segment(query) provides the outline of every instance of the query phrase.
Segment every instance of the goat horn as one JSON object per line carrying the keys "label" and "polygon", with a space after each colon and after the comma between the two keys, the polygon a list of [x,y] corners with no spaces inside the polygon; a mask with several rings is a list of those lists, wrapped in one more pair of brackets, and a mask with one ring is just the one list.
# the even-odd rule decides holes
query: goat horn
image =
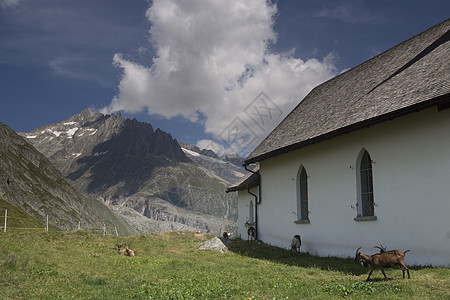
{"label": "goat horn", "polygon": [[358,252],[362,247],[359,247],[356,251],[356,255]]}
{"label": "goat horn", "polygon": [[380,251],[381,252],[386,252],[386,248],[382,246],[382,244],[379,245],[381,246],[374,246],[374,248],[378,248]]}

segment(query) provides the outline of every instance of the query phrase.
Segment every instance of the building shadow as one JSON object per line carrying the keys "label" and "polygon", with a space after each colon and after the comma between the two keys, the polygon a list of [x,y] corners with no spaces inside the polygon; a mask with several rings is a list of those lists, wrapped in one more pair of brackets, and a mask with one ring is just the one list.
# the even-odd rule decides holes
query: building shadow
{"label": "building shadow", "polygon": [[[347,258],[335,257],[321,257],[312,255],[303,252],[292,255],[290,250],[288,250],[254,241],[247,241],[239,239],[235,239],[227,246],[230,251],[239,255],[245,256],[257,259],[266,260],[276,263],[305,268],[319,269],[327,271],[332,271],[341,272],[350,275],[358,276],[368,274],[370,267],[363,267],[358,263],[355,262],[352,257]],[[372,274],[373,276],[377,274]]]}

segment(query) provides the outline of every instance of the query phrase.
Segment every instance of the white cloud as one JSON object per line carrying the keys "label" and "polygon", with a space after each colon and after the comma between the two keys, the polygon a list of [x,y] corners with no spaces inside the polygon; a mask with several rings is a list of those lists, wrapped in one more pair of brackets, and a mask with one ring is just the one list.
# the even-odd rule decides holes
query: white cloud
{"label": "white cloud", "polygon": [[322,4],[322,8],[315,16],[320,17],[330,18],[338,20],[342,22],[353,24],[377,24],[385,22],[384,18],[367,9],[365,3],[360,1],[341,2],[331,1],[332,2],[327,1],[326,3]]}
{"label": "white cloud", "polygon": [[218,156],[220,156],[224,154],[231,154],[228,149],[221,144],[216,142],[212,140],[207,139],[198,140],[196,146],[200,149],[206,149],[214,151]]}
{"label": "white cloud", "polygon": [[20,0],[0,0],[0,7],[2,8],[6,8],[13,7],[19,5]]}
{"label": "white cloud", "polygon": [[104,86],[109,86],[108,81],[93,72],[87,71],[85,66],[93,65],[92,58],[83,55],[77,54],[68,54],[66,55],[62,55],[56,56],[50,59],[48,63],[48,68],[52,71],[53,75],[74,79],[96,82],[97,83]]}
{"label": "white cloud", "polygon": [[[313,59],[305,60],[294,57],[294,51],[282,54],[269,52],[269,45],[276,42],[277,36],[273,29],[276,7],[263,0],[235,1],[198,1],[155,0],[145,15],[151,23],[150,40],[155,54],[151,68],[134,61],[127,60],[122,54],[115,54],[113,61],[116,66],[124,70],[119,86],[119,93],[114,98],[109,106],[102,109],[103,114],[121,111],[133,113],[145,110],[150,114],[158,114],[169,118],[180,115],[197,122],[199,111],[206,117],[205,132],[210,133],[237,152],[246,152],[244,148],[253,147],[316,85],[332,77],[336,73],[332,53],[322,60]],[[253,108],[258,109],[256,99],[261,92],[268,96],[270,101],[277,109],[276,119],[262,125],[256,123],[249,111]],[[248,129],[246,139],[229,139],[229,130],[240,128]]]}

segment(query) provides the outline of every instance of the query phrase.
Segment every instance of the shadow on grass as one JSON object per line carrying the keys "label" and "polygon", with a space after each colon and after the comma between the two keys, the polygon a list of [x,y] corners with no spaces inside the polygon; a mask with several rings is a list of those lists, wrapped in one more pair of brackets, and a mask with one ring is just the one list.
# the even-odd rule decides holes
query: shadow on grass
{"label": "shadow on grass", "polygon": [[232,252],[241,255],[258,259],[268,260],[277,263],[306,268],[320,268],[321,270],[341,272],[357,276],[369,273],[369,268],[363,268],[351,258],[329,257],[320,257],[311,255],[307,253],[298,253],[294,255],[288,250],[256,242],[251,242],[238,239],[232,241],[227,247]]}

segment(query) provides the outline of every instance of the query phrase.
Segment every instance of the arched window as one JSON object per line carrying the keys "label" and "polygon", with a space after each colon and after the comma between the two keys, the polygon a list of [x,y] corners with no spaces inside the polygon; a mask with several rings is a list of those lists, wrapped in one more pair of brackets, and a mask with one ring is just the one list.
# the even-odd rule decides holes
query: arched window
{"label": "arched window", "polygon": [[368,152],[364,149],[362,149],[358,158],[357,164],[358,202],[358,217],[374,217],[374,201],[373,182],[372,165],[372,161],[370,156]]}
{"label": "arched window", "polygon": [[306,170],[303,166],[301,166],[297,175],[297,220],[300,221],[309,221],[308,210],[308,176]]}

